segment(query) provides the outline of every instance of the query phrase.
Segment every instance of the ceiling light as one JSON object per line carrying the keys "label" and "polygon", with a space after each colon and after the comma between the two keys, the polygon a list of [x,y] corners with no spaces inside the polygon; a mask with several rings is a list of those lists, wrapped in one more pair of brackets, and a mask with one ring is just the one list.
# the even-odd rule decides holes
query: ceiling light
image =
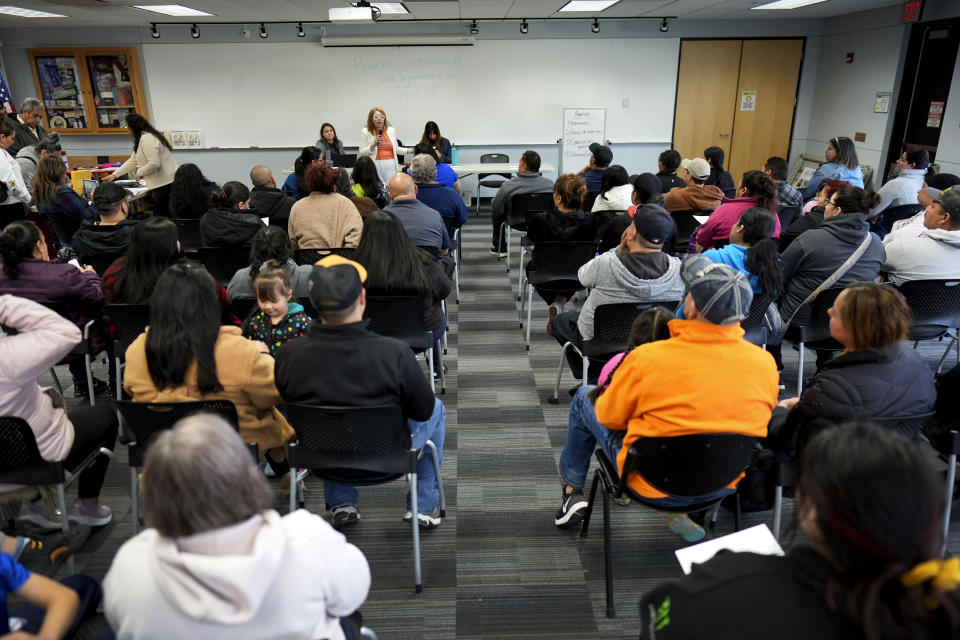
{"label": "ceiling light", "polygon": [[302,23],[297,23],[297,36],[303,38],[301,37],[305,37],[305,31],[304,31]]}
{"label": "ceiling light", "polygon": [[0,13],[18,17],[31,18],[56,18],[69,17],[65,15],[35,10],[12,6],[0,6]]}
{"label": "ceiling light", "polygon": [[402,2],[373,2],[371,6],[378,8],[382,14],[386,14],[401,15],[409,13],[405,6]]}
{"label": "ceiling light", "polygon": [[260,23],[260,25],[259,34],[260,38],[266,39],[268,36],[267,30],[264,23]]}
{"label": "ceiling light", "polygon": [[520,32],[523,34],[527,34],[528,32],[529,27],[527,22],[526,19],[523,19],[520,26]]}
{"label": "ceiling light", "polygon": [[659,26],[659,31],[664,33],[668,32],[669,28],[669,26],[668,19],[664,17],[661,22]]}
{"label": "ceiling light", "polygon": [[181,17],[188,16],[212,16],[213,14],[177,4],[170,4],[168,5],[134,5],[135,8],[162,14]]}
{"label": "ceiling light", "polygon": [[598,19],[595,18],[593,23],[591,27],[591,31],[594,33],[599,33],[600,29],[600,25]]}
{"label": "ceiling light", "polygon": [[151,37],[154,38],[159,38],[160,36],[159,32],[155,23],[151,23]]}
{"label": "ceiling light", "polygon": [[470,33],[474,35],[478,34],[479,33],[478,24],[476,20],[471,21],[470,29]]}
{"label": "ceiling light", "polygon": [[805,6],[820,3],[828,0],[778,0],[776,1],[761,5],[750,7],[750,9],[777,10],[786,10],[799,8]]}
{"label": "ceiling light", "polygon": [[190,32],[192,38],[196,39],[200,37],[200,32],[198,27],[196,23],[193,23]]}
{"label": "ceiling light", "polygon": [[558,10],[561,12],[600,12],[620,1],[618,0],[572,0]]}

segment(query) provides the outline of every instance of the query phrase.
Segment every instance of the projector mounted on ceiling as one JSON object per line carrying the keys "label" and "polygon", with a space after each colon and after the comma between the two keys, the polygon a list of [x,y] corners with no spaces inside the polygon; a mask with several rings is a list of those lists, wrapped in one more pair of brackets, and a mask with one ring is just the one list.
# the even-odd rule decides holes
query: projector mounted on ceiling
{"label": "projector mounted on ceiling", "polygon": [[330,21],[347,24],[363,24],[376,21],[380,18],[381,12],[379,8],[370,5],[368,1],[364,0],[360,0],[350,7],[337,7],[329,9],[328,16]]}

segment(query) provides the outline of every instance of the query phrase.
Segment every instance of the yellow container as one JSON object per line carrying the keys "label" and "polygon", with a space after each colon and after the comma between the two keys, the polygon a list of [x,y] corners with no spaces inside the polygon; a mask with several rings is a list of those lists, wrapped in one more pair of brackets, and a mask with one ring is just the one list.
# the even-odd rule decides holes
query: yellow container
{"label": "yellow container", "polygon": [[80,195],[83,196],[83,185],[84,180],[92,179],[92,170],[88,169],[74,169],[71,173],[72,188]]}

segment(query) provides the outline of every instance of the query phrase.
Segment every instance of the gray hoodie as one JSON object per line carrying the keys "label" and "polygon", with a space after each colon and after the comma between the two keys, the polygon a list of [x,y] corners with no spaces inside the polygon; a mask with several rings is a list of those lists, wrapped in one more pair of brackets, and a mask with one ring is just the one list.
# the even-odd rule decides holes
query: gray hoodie
{"label": "gray hoodie", "polygon": [[32,182],[39,160],[35,146],[31,145],[20,149],[16,156],[16,161],[19,166],[26,187],[32,196]]}
{"label": "gray hoodie", "polygon": [[897,285],[907,281],[960,278],[960,230],[924,229],[917,235],[906,233],[898,234],[890,243],[886,244],[886,258],[882,269],[887,272],[890,281]]}
{"label": "gray hoodie", "polygon": [[584,340],[592,339],[594,332],[593,320],[596,307],[603,304],[660,301],[678,301],[683,298],[684,286],[680,273],[681,260],[670,255],[667,271],[659,278],[651,279],[641,279],[628,269],[618,255],[620,248],[615,247],[582,266],[578,272],[578,278],[583,285],[591,289],[578,318],[578,329]]}

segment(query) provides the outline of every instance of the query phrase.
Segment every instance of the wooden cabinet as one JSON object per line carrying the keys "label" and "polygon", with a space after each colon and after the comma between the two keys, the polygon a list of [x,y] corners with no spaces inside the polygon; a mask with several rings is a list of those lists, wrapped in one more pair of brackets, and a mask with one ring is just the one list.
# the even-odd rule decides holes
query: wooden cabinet
{"label": "wooden cabinet", "polygon": [[124,119],[128,113],[135,111],[148,118],[137,53],[135,48],[84,48],[80,49],[28,49],[37,96],[46,106],[44,125],[48,130],[57,130],[61,135],[96,134],[127,134]]}

